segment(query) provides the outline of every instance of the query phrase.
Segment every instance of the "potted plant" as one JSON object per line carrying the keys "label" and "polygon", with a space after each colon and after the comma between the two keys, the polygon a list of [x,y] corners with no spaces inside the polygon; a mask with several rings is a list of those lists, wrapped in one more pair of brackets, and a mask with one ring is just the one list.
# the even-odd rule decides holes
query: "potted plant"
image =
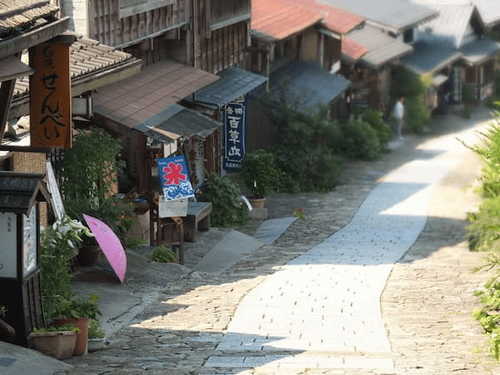
{"label": "potted plant", "polygon": [[79,330],[77,334],[76,343],[73,355],[81,355],[86,354],[88,350],[89,320],[98,318],[96,317],[101,314],[98,308],[98,296],[92,295],[87,298],[89,299],[71,297],[71,299],[62,299],[60,302],[56,314],[60,317],[54,320],[54,325],[58,326],[62,325],[71,324],[77,327]]}
{"label": "potted plant", "polygon": [[[62,188],[65,207],[68,214],[81,220],[83,214],[91,215],[103,221],[111,227],[119,237],[123,237],[132,224],[133,204],[115,196],[119,172],[125,164],[119,159],[121,144],[117,139],[102,129],[93,128],[82,132],[76,136],[73,147],[65,152],[63,168],[63,179]],[[94,240],[85,242],[79,253],[79,262],[83,265],[93,265],[97,260],[98,250],[96,242]]]}
{"label": "potted plant", "polygon": [[254,208],[263,208],[265,204],[265,198],[267,194],[275,190],[278,183],[279,171],[276,166],[274,154],[273,153],[260,149],[254,152],[246,154],[245,158],[242,164],[241,175],[244,183],[251,193],[249,199]]}
{"label": "potted plant", "polygon": [[61,220],[46,228],[41,234],[41,250],[40,254],[42,303],[45,315],[48,320],[54,319],[60,306],[60,302],[66,299],[70,299],[73,295],[71,289],[71,280],[72,276],[70,268],[72,259],[76,255],[78,247],[84,237],[91,235],[87,228],[81,223],[66,217]]}
{"label": "potted plant", "polygon": [[76,333],[78,332],[78,328],[72,325],[63,325],[56,327],[50,327],[43,329],[34,330],[29,336],[29,340],[33,348],[47,355],[60,359],[66,359],[71,357],[74,351],[76,340]]}
{"label": "potted plant", "polygon": [[89,324],[88,337],[89,335],[88,346],[88,352],[94,352],[105,348],[106,344],[105,334],[100,325],[99,321],[96,319],[90,319]]}

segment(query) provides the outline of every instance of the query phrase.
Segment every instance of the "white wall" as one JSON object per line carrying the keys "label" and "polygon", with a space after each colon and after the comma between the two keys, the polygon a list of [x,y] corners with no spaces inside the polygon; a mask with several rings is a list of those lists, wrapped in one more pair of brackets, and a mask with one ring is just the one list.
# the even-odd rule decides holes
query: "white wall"
{"label": "white wall", "polygon": [[71,18],[70,24],[70,28],[74,31],[87,37],[89,36],[88,4],[88,0],[60,0],[62,13],[63,16],[67,16]]}

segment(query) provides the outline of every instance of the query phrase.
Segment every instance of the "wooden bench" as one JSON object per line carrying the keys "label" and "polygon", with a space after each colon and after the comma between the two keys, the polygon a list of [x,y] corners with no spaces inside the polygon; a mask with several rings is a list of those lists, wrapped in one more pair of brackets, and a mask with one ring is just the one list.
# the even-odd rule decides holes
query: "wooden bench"
{"label": "wooden bench", "polygon": [[198,236],[198,230],[208,230],[210,226],[210,214],[212,210],[212,203],[208,202],[188,202],[188,208],[187,215],[185,219],[184,228],[184,240],[190,242],[195,242]]}

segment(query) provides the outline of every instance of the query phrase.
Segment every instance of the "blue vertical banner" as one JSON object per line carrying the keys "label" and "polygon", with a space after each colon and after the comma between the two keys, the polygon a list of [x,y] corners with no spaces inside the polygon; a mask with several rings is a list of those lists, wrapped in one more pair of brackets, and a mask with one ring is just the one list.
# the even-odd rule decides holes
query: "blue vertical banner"
{"label": "blue vertical banner", "polygon": [[167,158],[156,159],[157,162],[161,188],[163,192],[165,200],[169,201],[189,198],[194,196],[194,192],[189,179],[189,173],[185,157],[181,155]]}
{"label": "blue vertical banner", "polygon": [[241,169],[241,164],[245,156],[246,130],[246,109],[247,105],[245,97],[240,97],[227,105],[224,114],[224,161],[223,165],[226,170]]}

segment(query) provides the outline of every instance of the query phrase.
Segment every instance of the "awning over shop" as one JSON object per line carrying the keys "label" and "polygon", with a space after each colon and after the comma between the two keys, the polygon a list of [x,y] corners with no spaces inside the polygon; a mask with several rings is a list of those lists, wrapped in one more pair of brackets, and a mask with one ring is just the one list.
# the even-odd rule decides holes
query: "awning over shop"
{"label": "awning over shop", "polygon": [[179,107],[173,106],[177,102],[219,79],[216,75],[173,61],[166,60],[146,67],[139,74],[100,89],[94,99],[94,112],[98,115],[109,119],[123,126],[141,131],[146,131],[152,127],[156,127],[168,120],[180,111]]}
{"label": "awning over shop", "polygon": [[[80,36],[70,47],[70,68],[72,87],[72,96],[74,97],[88,91],[94,90],[111,83],[131,76],[140,72],[142,65],[142,61],[127,53],[116,50],[112,47],[103,44],[97,41]],[[17,80],[15,86],[11,111],[11,118],[23,116],[29,114],[29,77],[24,77]],[[3,72],[2,67],[0,65],[0,76]]]}
{"label": "awning over shop", "polygon": [[191,110],[179,105],[175,104],[170,107],[172,116],[163,122],[155,126],[151,126],[146,128],[142,128],[145,134],[163,143],[170,143],[182,137],[190,137],[194,135],[205,137],[211,134],[214,130],[222,125],[222,124],[198,112]]}
{"label": "awning over shop", "polygon": [[414,53],[410,55],[406,56],[401,59],[402,64],[418,74],[424,74],[436,72],[460,59],[463,56],[461,52],[445,44],[437,43],[419,42],[414,45]]}
{"label": "awning over shop", "polygon": [[360,59],[360,61],[375,69],[388,62],[401,57],[410,53],[413,51],[413,47],[396,39],[383,32],[377,28],[366,24],[362,29],[358,29],[354,30],[348,34],[348,38],[358,44],[364,47],[367,51]]}
{"label": "awning over shop", "polygon": [[309,113],[316,110],[318,105],[326,105],[330,103],[339,96],[350,86],[351,82],[340,75],[330,73],[316,64],[306,62],[296,61],[289,64],[285,67],[273,73],[271,80],[271,98],[280,101],[285,100],[299,111],[303,113]]}
{"label": "awning over shop", "polygon": [[500,43],[495,41],[491,39],[481,39],[476,41],[471,42],[464,46],[461,50],[463,54],[463,58],[466,63],[470,65],[475,65],[482,64],[486,60],[490,58],[496,54],[500,51]]}
{"label": "awning over shop", "polygon": [[447,76],[443,74],[438,74],[432,77],[432,84],[434,87],[438,87],[445,83],[448,79],[448,76]]}
{"label": "awning over shop", "polygon": [[195,101],[203,103],[216,105],[220,107],[227,104],[240,97],[245,95],[258,87],[267,81],[267,77],[262,76],[236,67],[231,67],[219,73],[220,79],[195,93]]}
{"label": "awning over shop", "polygon": [[29,75],[33,73],[33,70],[27,65],[21,62],[19,58],[13,56],[0,60],[0,82],[5,81],[11,80],[17,78]]}

